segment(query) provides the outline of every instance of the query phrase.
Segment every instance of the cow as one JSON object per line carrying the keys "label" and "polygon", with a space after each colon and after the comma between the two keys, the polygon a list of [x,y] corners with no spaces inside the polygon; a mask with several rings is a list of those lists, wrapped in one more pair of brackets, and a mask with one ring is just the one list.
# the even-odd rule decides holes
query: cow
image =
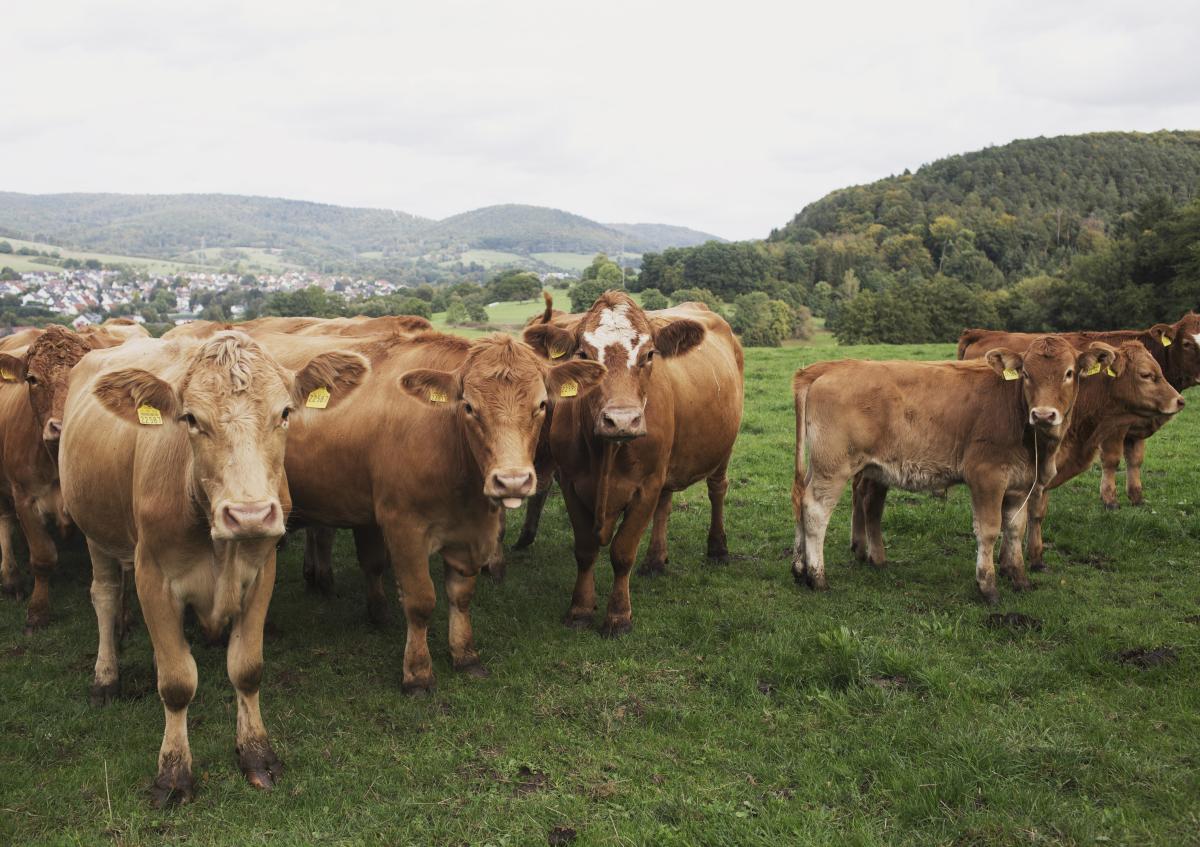
{"label": "cow", "polygon": [[647,574],[663,573],[668,562],[667,529],[673,494],[706,479],[711,508],[707,556],[716,561],[728,560],[724,515],[727,470],[743,411],[743,354],[727,322],[702,304],[688,303],[669,310],[644,312],[627,293],[608,290],[583,315],[533,323],[524,329],[524,340],[551,361],[572,358],[603,363],[607,374],[598,386],[555,408],[548,439],[573,529],[577,576],[572,600],[563,623],[574,628],[590,628],[595,609],[594,566],[600,546],[610,545],[614,582],[600,633],[607,638],[632,630],[629,579],[640,539],[653,520],[651,539],[642,571]]}
{"label": "cow", "polygon": [[312,358],[294,372],[284,369],[244,333],[223,331],[206,340],[142,340],[89,355],[76,367],[70,382],[59,455],[62,492],[68,513],[87,539],[93,566],[91,593],[98,623],[99,643],[92,693],[94,702],[103,703],[118,692],[117,635],[124,572],[131,570],[154,652],[158,691],[164,706],[165,727],[151,799],[155,806],[190,800],[193,795],[192,758],[187,735],[187,709],[197,687],[197,668],[182,630],[185,610],[190,605],[206,635],[213,638],[231,625],[226,666],[237,699],[236,748],[241,769],[251,785],[269,790],[281,776],[281,765],[270,744],[259,708],[263,626],[275,579],[275,548],[290,506],[283,462],[288,424],[313,391],[324,391],[329,415],[362,380],[369,365],[360,355],[333,351]]}
{"label": "cow", "polygon": [[34,584],[27,610],[25,629],[27,633],[46,625],[50,618],[49,582],[57,562],[57,546],[45,523],[50,519],[56,526],[60,537],[65,536],[71,524],[62,507],[56,460],[69,377],[72,368],[90,351],[120,345],[130,338],[149,337],[144,328],[127,321],[110,321],[103,325],[86,327],[78,333],[53,324],[37,335],[20,356],[17,351],[0,352],[0,377],[12,384],[0,391],[0,548],[3,552],[3,588],[10,596],[19,593],[12,544],[15,517],[26,539]]}
{"label": "cow", "polygon": [[[1063,337],[1078,348],[1097,340],[1117,347],[1128,341],[1140,342],[1157,361],[1167,382],[1180,392],[1200,383],[1200,315],[1190,311],[1174,324],[1157,324],[1146,330],[1131,330],[1063,333]],[[1114,430],[1100,448],[1102,469],[1100,495],[1104,509],[1117,509],[1116,474],[1123,454],[1126,460],[1126,493],[1132,505],[1141,505],[1144,501],[1141,473],[1145,452],[1145,440],[1153,435],[1170,417],[1158,416],[1142,419],[1123,430]],[[1005,346],[1020,351],[1036,336],[1030,334],[968,328],[961,334],[958,345],[958,359],[977,358],[994,346]]]}
{"label": "cow", "polygon": [[[792,570],[796,579],[814,589],[827,589],[823,545],[828,521],[847,482],[858,475],[877,484],[878,497],[863,499],[869,526],[877,527],[888,487],[934,492],[962,482],[970,488],[977,546],[976,584],[986,602],[998,602],[994,558],[995,542],[1002,529],[1007,542],[1000,566],[1019,591],[1029,586],[1019,543],[1025,527],[1026,503],[1037,483],[1046,484],[1055,474],[1055,453],[1067,427],[1078,392],[1079,372],[1111,365],[1116,351],[1098,342],[1082,353],[1053,335],[1035,340],[1023,354],[1002,347],[989,351],[985,361],[952,362],[842,361],[817,363],[796,372],[793,382],[797,432],[795,473],[792,494],[796,531]],[[882,561],[882,539],[872,538],[870,542]]]}
{"label": "cow", "polygon": [[[535,490],[534,451],[549,403],[585,390],[602,376],[605,369],[596,362],[571,361],[549,366],[527,346],[504,334],[471,341],[433,331],[414,335],[361,340],[356,347],[372,362],[369,380],[338,414],[312,416],[291,427],[286,467],[296,524],[353,529],[368,588],[368,615],[379,620],[386,607],[382,572],[390,561],[408,624],[401,687],[407,694],[428,691],[436,684],[426,635],[436,599],[429,558],[441,552],[449,611],[449,650],[454,669],[475,676],[487,676],[472,635],[470,605],[478,572],[498,556],[501,510],[519,507]],[[285,365],[348,339],[263,333],[255,338]]]}

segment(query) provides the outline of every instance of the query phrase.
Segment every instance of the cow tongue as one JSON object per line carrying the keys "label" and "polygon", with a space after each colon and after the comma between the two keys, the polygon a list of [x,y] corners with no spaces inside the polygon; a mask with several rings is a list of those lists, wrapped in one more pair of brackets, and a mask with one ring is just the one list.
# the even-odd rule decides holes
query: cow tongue
{"label": "cow tongue", "polygon": [[503,498],[501,502],[507,509],[515,509],[520,507],[523,502],[521,498]]}

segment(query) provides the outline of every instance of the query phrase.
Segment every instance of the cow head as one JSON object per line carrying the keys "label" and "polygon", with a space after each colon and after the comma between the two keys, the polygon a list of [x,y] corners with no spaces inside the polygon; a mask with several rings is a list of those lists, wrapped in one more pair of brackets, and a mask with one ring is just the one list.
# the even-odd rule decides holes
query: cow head
{"label": "cow head", "polygon": [[549,367],[530,348],[503,334],[472,342],[463,363],[454,371],[419,369],[408,371],[399,378],[403,390],[417,399],[454,416],[483,479],[483,495],[508,508],[516,508],[536,490],[535,453],[548,403],[559,397],[574,396],[601,380],[605,368],[594,362],[572,361]]}
{"label": "cow head", "polygon": [[93,392],[106,407],[134,426],[178,426],[186,429],[192,457],[192,482],[209,512],[210,531],[214,540],[231,541],[282,536],[285,517],[279,498],[284,472],[284,452],[289,416],[296,407],[303,407],[313,391],[328,390],[328,406],[340,401],[361,382],[368,368],[366,360],[354,353],[330,352],[317,356],[295,374],[283,368],[244,333],[226,331],[186,351],[187,365],[182,377],[172,384],[142,369],[132,368],[107,373],[98,379]]}
{"label": "cow head", "polygon": [[624,292],[608,291],[569,329],[550,322],[533,323],[524,330],[524,338],[532,347],[551,360],[572,357],[578,360],[595,361],[605,366],[606,373],[593,402],[595,435],[606,440],[622,442],[646,435],[645,413],[647,394],[655,359],[684,354],[704,339],[705,329],[699,322],[684,318],[652,325],[643,310]]}
{"label": "cow head", "polygon": [[1166,379],[1158,362],[1139,341],[1130,341],[1121,345],[1113,362],[1104,372],[1112,379],[1109,388],[1111,402],[1126,412],[1143,416],[1172,415],[1180,411],[1185,403],[1183,397]]}
{"label": "cow head", "polygon": [[1019,380],[1023,397],[1028,411],[1028,423],[1046,433],[1056,437],[1062,433],[1059,429],[1067,420],[1076,400],[1081,373],[1088,373],[1098,364],[1102,370],[1111,365],[1116,355],[1115,349],[1102,342],[1093,342],[1084,352],[1080,352],[1062,338],[1048,335],[1036,338],[1022,354],[1006,348],[993,349],[986,354],[986,362],[1005,380]]}
{"label": "cow head", "polygon": [[1175,386],[1181,390],[1200,383],[1200,314],[1190,312],[1174,324],[1156,324],[1149,331],[1155,342],[1164,347],[1165,359],[1164,374]]}
{"label": "cow head", "polygon": [[48,447],[54,452],[61,435],[63,413],[71,370],[94,346],[79,335],[58,325],[51,325],[29,346],[24,359],[0,353],[0,374],[27,383],[30,402],[36,422]]}

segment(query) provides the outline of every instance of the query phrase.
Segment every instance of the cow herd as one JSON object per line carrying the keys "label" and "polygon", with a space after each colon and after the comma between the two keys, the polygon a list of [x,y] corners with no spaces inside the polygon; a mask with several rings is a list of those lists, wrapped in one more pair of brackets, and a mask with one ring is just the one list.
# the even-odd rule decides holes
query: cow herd
{"label": "cow herd", "polygon": [[[613,637],[632,628],[630,577],[640,540],[651,529],[642,572],[661,572],[668,562],[667,535],[673,494],[704,479],[712,506],[706,553],[714,560],[728,559],[724,514],[727,472],[743,409],[743,352],[725,320],[699,303],[646,313],[626,293],[609,291],[581,315],[546,309],[528,321],[521,340],[498,334],[472,341],[436,332],[424,318],[263,318],[235,326],[196,321],[154,339],[127,320],[74,332],[58,327],[23,331],[0,341],[0,588],[19,594],[13,539],[18,523],[27,542],[34,585],[26,617],[30,631],[48,623],[55,544],[46,524],[81,530],[91,556],[98,646],[91,697],[99,705],[120,692],[118,656],[131,577],[152,644],[166,723],[151,797],[156,805],[189,800],[194,790],[186,714],[197,687],[197,668],[183,630],[188,606],[208,638],[228,633],[227,672],[237,697],[236,747],[240,768],[251,785],[270,789],[282,773],[259,709],[263,631],[275,579],[277,544],[288,529],[306,529],[304,577],[315,588],[329,587],[333,531],[351,528],[373,621],[386,615],[386,570],[391,570],[408,625],[401,686],[412,693],[435,685],[427,634],[436,599],[429,557],[443,558],[450,659],[458,672],[488,676],[473,639],[470,606],[480,571],[503,572],[504,510],[528,504],[517,548],[532,544],[552,481],[558,479],[573,532],[577,576],[564,623],[590,629],[597,604],[593,570],[600,548],[608,545],[615,578],[599,631]],[[1115,508],[1115,470],[1125,455],[1130,499],[1140,503],[1143,442],[1184,405],[1179,391],[1200,381],[1200,316],[1189,314],[1178,323],[1136,332],[1034,336],[966,330],[953,363],[825,361],[797,371],[793,384],[796,415],[794,576],[814,588],[826,588],[823,543],[830,516],[847,482],[853,489],[852,550],[866,562],[885,563],[881,521],[888,488],[937,492],[960,482],[970,488],[978,548],[975,580],[987,601],[997,599],[994,542],[1001,540],[999,570],[1019,589],[1028,587],[1023,548],[1027,532],[1031,568],[1043,567],[1041,529],[1049,492],[1103,457],[1102,500]]]}

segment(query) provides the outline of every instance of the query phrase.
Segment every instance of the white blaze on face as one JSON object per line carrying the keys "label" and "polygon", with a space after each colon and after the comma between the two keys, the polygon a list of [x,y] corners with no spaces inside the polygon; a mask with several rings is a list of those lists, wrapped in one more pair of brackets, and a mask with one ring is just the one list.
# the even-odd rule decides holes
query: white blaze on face
{"label": "white blaze on face", "polygon": [[619,345],[625,348],[627,352],[626,367],[632,367],[636,363],[640,349],[650,340],[650,335],[640,333],[634,328],[627,315],[628,306],[624,303],[612,308],[607,308],[601,313],[598,325],[594,331],[583,333],[583,340],[592,346],[597,352],[597,358],[600,364],[608,366],[605,360],[607,347]]}

